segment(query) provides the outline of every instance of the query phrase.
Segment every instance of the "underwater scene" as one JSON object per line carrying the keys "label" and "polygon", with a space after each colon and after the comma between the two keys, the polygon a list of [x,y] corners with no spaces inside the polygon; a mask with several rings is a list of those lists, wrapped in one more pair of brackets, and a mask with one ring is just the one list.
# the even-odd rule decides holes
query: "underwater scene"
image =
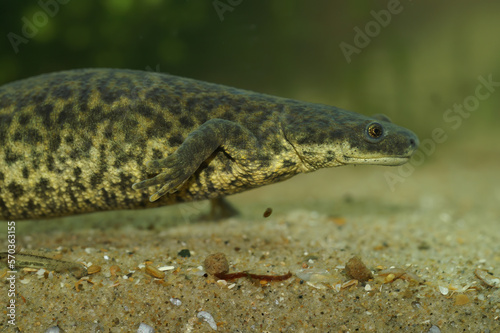
{"label": "underwater scene", "polygon": [[417,1],[413,0],[353,1],[142,0],[43,0],[0,3],[0,249],[1,305],[0,332],[494,332],[500,330],[500,80],[499,3],[495,1]]}

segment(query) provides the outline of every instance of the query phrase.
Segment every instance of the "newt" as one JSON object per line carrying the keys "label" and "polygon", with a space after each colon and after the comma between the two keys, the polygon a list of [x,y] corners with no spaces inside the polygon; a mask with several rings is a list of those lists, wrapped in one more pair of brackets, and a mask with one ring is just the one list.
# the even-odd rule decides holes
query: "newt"
{"label": "newt", "polygon": [[226,196],[288,179],[295,175],[328,167],[363,164],[395,166],[406,163],[417,149],[419,141],[414,133],[391,122],[384,116],[369,117],[332,106],[299,101],[161,73],[119,69],[79,69],[45,74],[9,83],[0,87],[0,218],[7,220],[39,219],[110,210],[147,208],[206,199],[218,200]]}

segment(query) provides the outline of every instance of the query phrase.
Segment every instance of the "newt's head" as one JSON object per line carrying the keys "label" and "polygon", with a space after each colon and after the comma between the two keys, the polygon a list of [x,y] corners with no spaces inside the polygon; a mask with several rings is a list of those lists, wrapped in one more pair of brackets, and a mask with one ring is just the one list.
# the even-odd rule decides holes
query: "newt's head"
{"label": "newt's head", "polygon": [[306,171],[312,171],[320,168],[352,164],[365,164],[395,166],[406,163],[417,149],[419,144],[418,137],[411,131],[392,123],[386,116],[378,115],[370,117],[329,106],[311,104],[312,108],[297,110],[290,110],[283,120],[283,130],[286,138],[296,151],[302,161]]}

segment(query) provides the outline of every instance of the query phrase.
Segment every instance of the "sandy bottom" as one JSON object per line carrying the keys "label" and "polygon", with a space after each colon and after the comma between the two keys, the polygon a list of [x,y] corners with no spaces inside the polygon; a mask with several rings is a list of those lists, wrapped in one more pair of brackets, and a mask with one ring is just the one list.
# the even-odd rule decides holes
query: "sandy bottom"
{"label": "sandy bottom", "polygon": [[[195,218],[208,210],[208,203],[187,204],[144,211],[125,211],[93,214],[38,222],[17,222],[16,244],[25,251],[63,260],[83,263],[101,271],[79,280],[69,273],[20,270],[16,276],[16,310],[15,327],[10,324],[4,307],[0,328],[2,332],[43,332],[55,325],[66,332],[136,332],[142,322],[160,332],[237,332],[500,332],[500,148],[471,143],[443,144],[415,170],[381,167],[345,167],[320,171],[228,198],[243,213],[238,217],[219,222],[201,221]],[[229,272],[247,271],[256,274],[279,275],[291,272],[293,276],[283,282],[244,278],[225,282],[204,273],[202,265],[208,254],[223,252],[230,262]],[[345,274],[344,265],[356,254],[373,273],[373,278],[367,282],[354,281]],[[1,305],[9,304],[7,270],[2,268]],[[159,279],[146,273],[145,262],[164,270],[165,276]],[[402,176],[392,189],[386,179],[387,173]],[[7,249],[6,223],[2,222],[1,247]],[[213,316],[213,324],[197,317],[202,310]],[[270,206],[274,211],[265,219],[263,213]],[[190,258],[179,254],[182,249],[189,249]]]}

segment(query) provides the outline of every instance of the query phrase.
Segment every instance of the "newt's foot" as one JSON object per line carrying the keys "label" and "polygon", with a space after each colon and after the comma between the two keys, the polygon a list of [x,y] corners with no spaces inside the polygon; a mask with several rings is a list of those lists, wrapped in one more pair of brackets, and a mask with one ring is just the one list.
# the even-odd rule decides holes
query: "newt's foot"
{"label": "newt's foot", "polygon": [[210,212],[207,214],[200,215],[200,219],[211,220],[221,220],[229,218],[240,214],[239,213],[238,210],[231,205],[229,201],[228,201],[223,197],[219,197],[221,198],[210,199]]}
{"label": "newt's foot", "polygon": [[141,181],[132,185],[133,190],[142,189],[152,186],[163,185],[157,192],[150,196],[150,201],[154,202],[162,196],[168,193],[172,193],[177,191],[193,173],[191,167],[184,165],[176,155],[177,154],[173,154],[164,159],[150,161],[146,164],[148,169],[159,170],[164,170],[160,173],[152,178]]}

